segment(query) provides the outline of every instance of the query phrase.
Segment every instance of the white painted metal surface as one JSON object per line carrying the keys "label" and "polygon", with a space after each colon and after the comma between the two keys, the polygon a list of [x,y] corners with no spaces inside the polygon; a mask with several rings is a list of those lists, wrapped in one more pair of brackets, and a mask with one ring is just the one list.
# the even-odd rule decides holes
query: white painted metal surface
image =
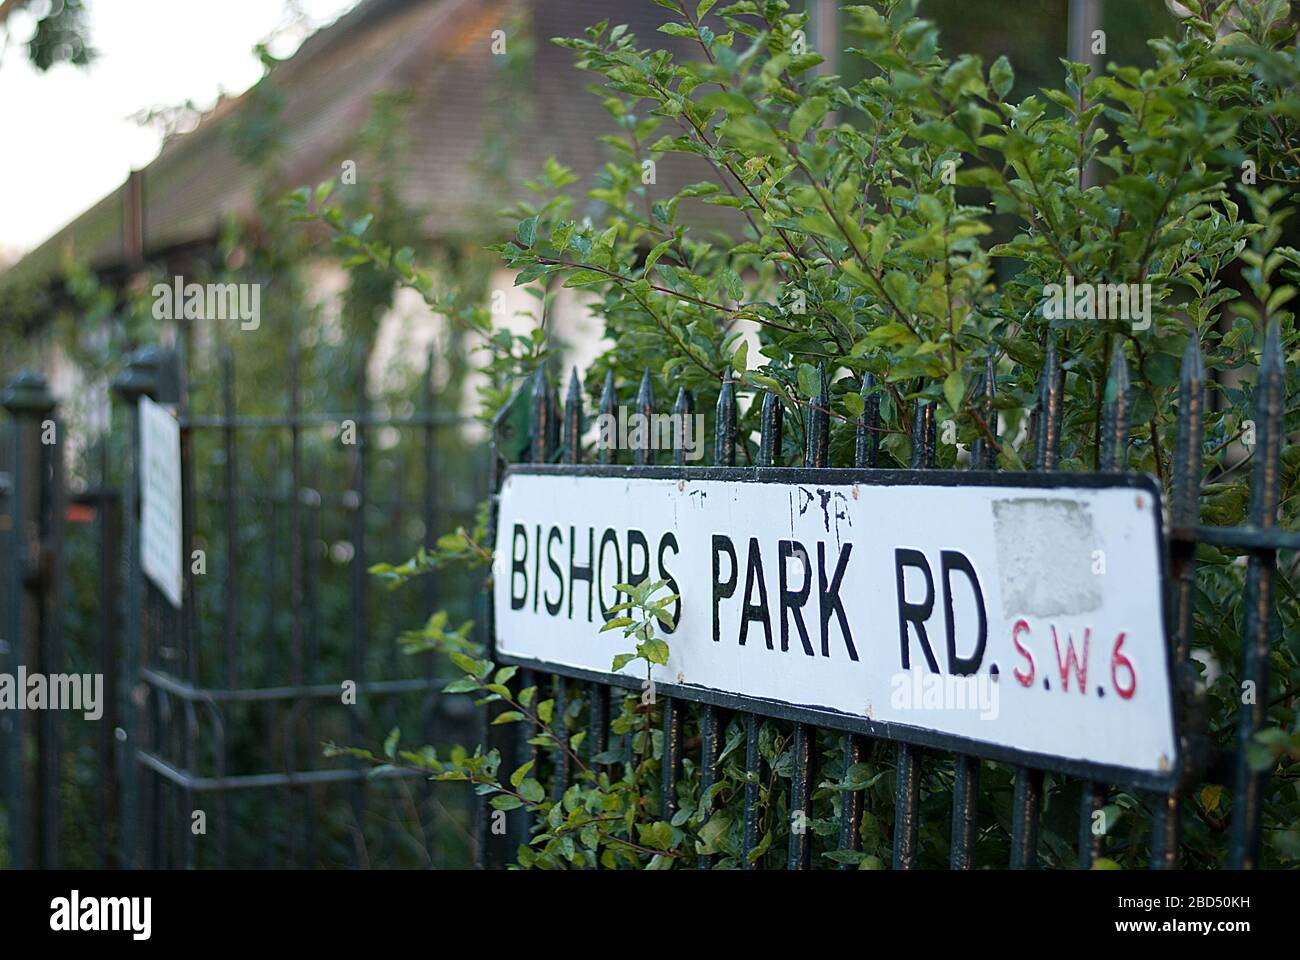
{"label": "white painted metal surface", "polygon": [[[1160,775],[1174,764],[1176,747],[1163,616],[1158,500],[1148,485],[1072,486],[1070,477],[1053,478],[1059,486],[754,482],[511,471],[501,489],[494,585],[497,651],[505,656],[609,674],[614,655],[632,649],[619,630],[601,633],[602,607],[620,602],[613,585],[632,577],[671,578],[682,599],[677,629],[663,636],[672,651],[667,668],[654,668],[655,683],[674,683],[900,725],[1015,751]],[[644,678],[644,660],[624,672]]]}

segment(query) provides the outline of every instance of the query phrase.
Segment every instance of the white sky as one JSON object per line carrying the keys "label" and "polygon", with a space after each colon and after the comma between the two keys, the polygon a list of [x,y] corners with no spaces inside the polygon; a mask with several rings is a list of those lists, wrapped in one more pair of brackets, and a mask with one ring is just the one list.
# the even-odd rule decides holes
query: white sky
{"label": "white sky", "polygon": [[211,107],[220,92],[239,94],[261,76],[253,45],[279,34],[271,49],[280,58],[292,53],[307,31],[293,27],[299,9],[313,28],[328,24],[357,3],[352,0],[89,0],[91,44],[101,55],[89,69],[60,65],[41,75],[30,64],[24,47],[34,21],[27,14],[16,15],[10,25],[10,44],[0,63],[0,266],[42,241],[121,184],[132,168],[142,167],[155,157],[161,145],[161,130],[138,125],[128,117],[141,109],[179,104],[190,98],[201,110]]}

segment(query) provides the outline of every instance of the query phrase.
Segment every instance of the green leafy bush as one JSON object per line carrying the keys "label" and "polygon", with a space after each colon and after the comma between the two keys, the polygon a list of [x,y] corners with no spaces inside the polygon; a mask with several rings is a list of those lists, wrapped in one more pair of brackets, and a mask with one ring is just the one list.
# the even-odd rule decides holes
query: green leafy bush
{"label": "green leafy bush", "polygon": [[[1034,409],[1049,333],[1063,358],[1065,407],[1059,470],[1093,470],[1100,464],[1107,364],[1118,346],[1131,367],[1135,402],[1126,465],[1170,483],[1181,356],[1198,337],[1210,377],[1201,518],[1212,525],[1245,523],[1249,489],[1241,444],[1254,411],[1253,375],[1268,322],[1279,324],[1288,361],[1286,427],[1294,435],[1298,336],[1289,306],[1300,274],[1300,252],[1281,242],[1300,171],[1300,67],[1287,5],[1279,0],[1227,3],[1187,1],[1181,36],[1150,41],[1153,67],[1109,66],[1101,76],[1063,60],[1064,85],[1009,103],[1013,65],[941,53],[935,25],[916,17],[913,0],[887,0],[844,8],[867,77],[847,88],[805,44],[806,17],[781,0],[655,1],[669,13],[662,32],[694,42],[699,56],[688,62],[604,22],[563,43],[603,84],[604,104],[620,132],[595,197],[607,211],[598,223],[575,215],[568,170],[549,164],[499,254],[546,306],[559,286],[582,288],[615,346],[586,375],[591,398],[607,372],[634,383],[647,368],[665,396],[684,385],[709,410],[729,373],[741,394],[774,393],[790,413],[781,463],[800,462],[802,414],[818,395],[821,368],[831,373],[832,464],[848,464],[865,386],[880,396],[882,466],[910,463],[910,412],[917,397],[932,401],[953,434],[938,450],[939,466],[955,466],[976,439],[993,444],[1001,469],[1033,463],[1033,432],[1021,430]],[[521,865],[691,866],[704,854],[723,867],[740,865],[744,736],[738,719],[726,731],[722,779],[701,803],[698,766],[686,759],[674,816],[656,797],[662,742],[638,696],[628,696],[613,729],[628,736],[628,755],[581,757],[582,704],[571,699],[562,715],[534,689],[511,692],[511,670],[458,654],[467,678],[452,687],[511,705],[507,719],[535,724],[543,756],[571,753],[573,784],[559,799],[546,794],[532,769],[501,770],[498,753],[460,751],[445,761],[424,752],[353,753],[378,763],[410,763],[442,779],[471,779],[496,809],[531,808],[537,833],[518,854]],[[819,862],[878,867],[890,856],[893,751],[873,743],[863,762],[844,770],[837,737],[822,734],[810,825]],[[491,357],[483,416],[495,414],[516,382],[547,362],[550,346],[541,327],[530,337],[495,328],[489,311],[439,291],[408,253],[367,241],[365,226],[301,192],[298,215],[330,222],[341,254],[386,268],[479,334]],[[1276,767],[1266,803],[1266,865],[1300,860],[1294,716],[1300,637],[1293,577],[1279,577],[1281,642],[1274,647],[1273,731],[1259,740],[1257,762]],[[1231,751],[1238,690],[1243,569],[1234,550],[1199,547],[1195,647],[1221,671],[1207,691],[1211,745]],[[762,838],[753,860],[779,862],[789,824],[784,782],[793,767],[787,726],[770,720],[760,733],[770,777],[760,785]],[[1065,283],[1131,285],[1149,291],[1149,313],[1099,319],[1044,308],[1047,291]],[[1192,866],[1221,862],[1226,845],[1229,793],[1210,785],[1188,800],[1182,856]],[[1148,800],[1115,790],[1107,800],[1108,864],[1142,865],[1147,857]],[[988,763],[981,784],[978,863],[1006,863],[1011,771]],[[1080,787],[1048,777],[1040,854],[1047,864],[1072,864]],[[927,764],[919,861],[946,864],[952,768]],[[715,175],[654,202],[642,172],[671,153],[700,157]],[[837,851],[837,813],[844,790],[865,791],[861,852]],[[1295,526],[1300,446],[1284,446],[1280,521]],[[990,355],[997,370],[996,420],[983,417],[975,385]],[[759,402],[741,410],[739,462],[753,462]],[[736,226],[729,234],[700,224],[708,205],[728,212]]]}

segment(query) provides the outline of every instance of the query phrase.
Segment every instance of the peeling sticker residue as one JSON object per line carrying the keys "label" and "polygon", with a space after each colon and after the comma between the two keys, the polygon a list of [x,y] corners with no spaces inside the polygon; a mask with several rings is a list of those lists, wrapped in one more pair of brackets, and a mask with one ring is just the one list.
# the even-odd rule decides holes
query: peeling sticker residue
{"label": "peeling sticker residue", "polygon": [[1049,616],[1086,613],[1100,608],[1102,601],[1101,580],[1092,570],[1092,556],[1098,541],[1088,505],[1073,500],[1020,497],[993,501],[994,527],[1003,613],[1008,618],[1023,615]]}

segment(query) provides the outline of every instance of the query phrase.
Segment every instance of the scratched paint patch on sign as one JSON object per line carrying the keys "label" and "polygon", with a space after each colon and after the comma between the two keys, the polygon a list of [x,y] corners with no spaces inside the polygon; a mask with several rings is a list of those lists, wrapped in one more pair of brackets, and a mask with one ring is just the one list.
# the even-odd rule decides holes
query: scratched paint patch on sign
{"label": "scratched paint patch on sign", "polygon": [[[653,678],[677,695],[719,703],[784,705],[789,716],[1006,759],[1026,758],[1065,770],[1120,771],[1162,783],[1178,765],[1163,607],[1158,491],[1146,478],[1020,476],[1002,483],[937,472],[530,466],[508,470],[500,493],[494,571],[495,654],[499,659],[589,677],[611,676],[613,657],[631,647],[619,631],[599,632],[621,598],[615,584],[662,578],[680,598],[664,633],[670,661]],[[645,664],[623,673],[640,681]]]}

